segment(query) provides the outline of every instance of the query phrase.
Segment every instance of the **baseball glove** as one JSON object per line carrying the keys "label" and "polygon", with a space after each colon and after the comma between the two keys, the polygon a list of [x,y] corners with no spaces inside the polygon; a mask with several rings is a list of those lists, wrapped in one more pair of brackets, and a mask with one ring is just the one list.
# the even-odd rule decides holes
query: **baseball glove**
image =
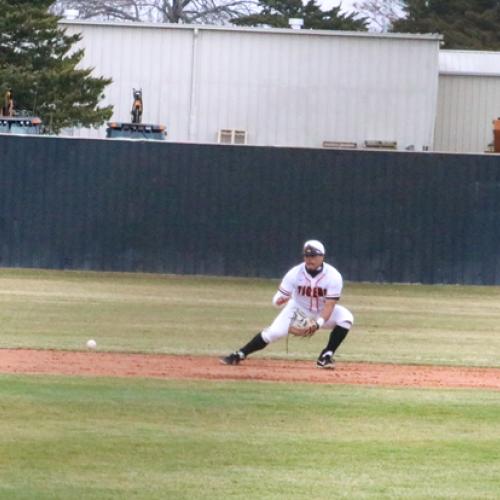
{"label": "baseball glove", "polygon": [[297,308],[293,313],[290,323],[288,332],[294,336],[305,337],[309,337],[313,335],[319,327],[316,321],[308,316],[305,312]]}

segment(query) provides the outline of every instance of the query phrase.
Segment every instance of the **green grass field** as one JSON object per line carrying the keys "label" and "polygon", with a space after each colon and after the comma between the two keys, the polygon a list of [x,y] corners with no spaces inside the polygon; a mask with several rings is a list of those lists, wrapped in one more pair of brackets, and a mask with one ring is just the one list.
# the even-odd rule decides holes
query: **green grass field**
{"label": "green grass field", "polygon": [[[278,282],[273,280],[160,276],[156,275],[35,271],[31,270],[0,270],[0,323],[2,327],[0,347],[27,347],[68,349],[84,349],[86,340],[95,337],[100,350],[211,355],[217,356],[242,345],[271,321],[277,312],[270,303]],[[354,361],[482,366],[500,366],[500,287],[478,287],[362,284],[346,283],[342,303],[355,314],[355,325],[339,352],[339,359]],[[290,339],[288,355],[284,341],[272,345],[258,356],[314,359],[325,343],[327,332],[317,333],[311,340]]]}
{"label": "green grass field", "polygon": [[[251,382],[165,381],[160,380],[0,375],[0,499],[170,499],[217,498],[290,499],[294,498],[447,499],[500,499],[500,392],[483,390],[412,389]],[[219,356],[239,346],[269,322],[277,312],[269,305],[278,281],[18,270],[0,270],[0,347],[83,349],[87,338],[95,338],[100,349],[109,351],[184,353]],[[357,323],[339,353],[339,360],[437,364],[500,367],[500,288],[494,287],[346,284],[342,302],[354,312]],[[309,341],[290,340],[288,355],[283,341],[257,355],[314,360],[326,337],[322,332]]]}

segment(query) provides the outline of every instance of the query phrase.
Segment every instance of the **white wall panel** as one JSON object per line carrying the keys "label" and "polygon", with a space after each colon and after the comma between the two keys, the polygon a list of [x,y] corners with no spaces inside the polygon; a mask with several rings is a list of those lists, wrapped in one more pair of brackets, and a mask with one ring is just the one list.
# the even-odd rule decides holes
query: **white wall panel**
{"label": "white wall panel", "polygon": [[200,63],[196,89],[198,125],[197,136],[202,143],[212,141],[218,128],[243,128],[247,130],[251,144],[286,146],[321,146],[323,140],[364,142],[364,140],[396,140],[401,147],[412,145],[419,149],[432,144],[437,95],[438,69],[437,44],[412,40],[379,39],[371,37],[298,36],[294,34],[256,34],[245,32],[201,32]]}
{"label": "white wall panel", "polygon": [[500,117],[500,77],[485,76],[440,75],[438,109],[436,123],[435,150],[450,152],[485,152],[493,139],[493,120]]}
{"label": "white wall panel", "polygon": [[[132,88],[142,88],[144,104],[143,122],[166,124],[170,140],[186,140],[188,133],[191,78],[192,34],[191,30],[159,30],[123,25],[66,25],[68,33],[81,32],[85,35],[80,45],[85,48],[85,56],[82,66],[95,68],[94,74],[113,78],[113,83],[105,89],[106,97],[102,104],[112,104],[114,108],[113,121],[127,122],[131,120]],[[75,135],[104,137],[104,127],[98,131],[75,131]]]}
{"label": "white wall panel", "polygon": [[493,140],[493,120],[500,117],[500,52],[442,50],[439,55],[439,82],[438,105],[435,134],[435,150],[449,152],[473,152],[478,153],[487,151],[489,145]]}
{"label": "white wall panel", "polygon": [[70,32],[83,32],[82,46],[86,49],[84,65],[95,67],[95,73],[113,77],[114,82],[107,90],[106,102],[115,105],[114,121],[129,121],[133,87],[143,87],[145,106],[143,121],[165,123],[169,132],[168,139],[176,141],[215,142],[220,128],[242,129],[247,131],[249,144],[261,145],[321,147],[323,141],[352,141],[362,145],[365,140],[397,140],[400,150],[412,145],[417,150],[432,146],[437,98],[439,36],[396,35],[360,33],[252,29],[167,25],[138,25],[82,22],[63,22]]}

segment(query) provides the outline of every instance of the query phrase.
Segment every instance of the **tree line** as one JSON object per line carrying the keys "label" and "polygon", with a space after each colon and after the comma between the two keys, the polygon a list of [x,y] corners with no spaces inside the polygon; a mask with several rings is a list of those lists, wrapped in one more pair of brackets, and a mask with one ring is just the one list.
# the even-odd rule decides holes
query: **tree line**
{"label": "tree line", "polygon": [[303,29],[349,30],[368,30],[410,33],[438,33],[443,35],[444,47],[450,49],[500,50],[500,0],[357,0],[351,12],[345,12],[342,6],[342,0],[338,0],[338,6],[324,10],[318,0],[136,0],[57,0],[53,5],[53,11],[60,15],[67,9],[76,9],[80,18],[95,19],[181,23],[232,24],[242,26],[265,26],[279,28],[288,28],[288,18],[301,18],[304,22]]}
{"label": "tree line", "polygon": [[289,18],[303,19],[303,29],[400,32],[407,33],[440,33],[443,37],[443,47],[451,49],[500,50],[500,0],[357,0],[352,11],[345,11],[340,0],[337,6],[324,10],[318,0],[46,0],[0,0],[0,91],[2,96],[10,92],[14,97],[16,108],[29,110],[42,118],[48,132],[55,133],[66,127],[98,127],[112,116],[112,106],[99,106],[106,87],[112,81],[108,78],[92,76],[92,68],[80,68],[84,52],[73,48],[81,39],[80,35],[68,36],[58,23],[67,10],[75,10],[78,18],[86,19],[195,24],[216,24],[260,27],[289,28]]}

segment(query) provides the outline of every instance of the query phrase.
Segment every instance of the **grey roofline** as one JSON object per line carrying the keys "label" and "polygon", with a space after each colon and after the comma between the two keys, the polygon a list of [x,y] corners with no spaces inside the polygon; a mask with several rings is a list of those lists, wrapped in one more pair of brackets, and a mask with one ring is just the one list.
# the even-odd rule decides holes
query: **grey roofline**
{"label": "grey roofline", "polygon": [[439,75],[446,76],[453,76],[476,77],[500,77],[500,72],[495,72],[485,73],[476,71],[456,70],[442,70],[444,71],[439,71]]}
{"label": "grey roofline", "polygon": [[273,34],[292,34],[296,35],[337,36],[347,37],[400,39],[439,42],[444,39],[442,35],[433,33],[425,34],[386,33],[355,31],[318,30],[274,28],[260,28],[250,27],[228,26],[166,23],[121,22],[86,20],[77,19],[73,20],[61,19],[58,24],[74,25],[107,26],[116,27],[139,28],[170,29],[198,30],[215,31],[230,31]]}

